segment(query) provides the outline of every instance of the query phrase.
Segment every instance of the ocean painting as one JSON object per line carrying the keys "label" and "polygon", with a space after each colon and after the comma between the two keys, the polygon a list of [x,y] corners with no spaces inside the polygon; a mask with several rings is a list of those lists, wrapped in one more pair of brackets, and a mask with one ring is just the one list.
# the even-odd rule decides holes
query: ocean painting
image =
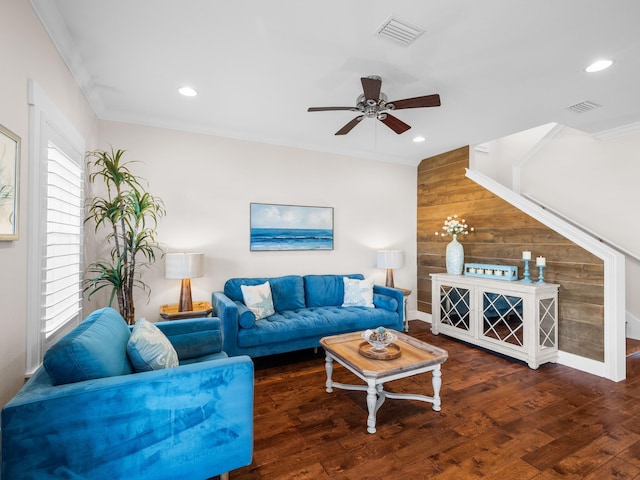
{"label": "ocean painting", "polygon": [[250,222],[250,251],[317,250],[333,250],[333,208],[329,207],[296,206],[272,204],[251,203]]}

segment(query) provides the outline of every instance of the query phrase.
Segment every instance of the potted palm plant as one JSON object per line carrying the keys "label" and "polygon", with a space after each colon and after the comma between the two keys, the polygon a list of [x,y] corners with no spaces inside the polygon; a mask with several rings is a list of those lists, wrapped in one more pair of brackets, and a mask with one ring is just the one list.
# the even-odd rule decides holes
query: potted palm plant
{"label": "potted palm plant", "polygon": [[129,168],[130,163],[123,160],[124,150],[97,150],[87,153],[87,161],[90,183],[103,182],[106,192],[103,196],[95,196],[88,200],[88,212],[85,223],[93,219],[96,234],[106,228],[106,241],[111,247],[107,258],[99,260],[89,265],[85,274],[84,292],[88,292],[88,301],[96,293],[105,288],[110,289],[109,306],[116,298],[119,311],[128,324],[135,323],[134,287],[143,290],[149,297],[150,289],[141,279],[140,270],[153,264],[157,253],[162,254],[162,249],[156,239],[157,222],[165,213],[163,201],[146,192],[142,184],[142,179],[133,174]]}

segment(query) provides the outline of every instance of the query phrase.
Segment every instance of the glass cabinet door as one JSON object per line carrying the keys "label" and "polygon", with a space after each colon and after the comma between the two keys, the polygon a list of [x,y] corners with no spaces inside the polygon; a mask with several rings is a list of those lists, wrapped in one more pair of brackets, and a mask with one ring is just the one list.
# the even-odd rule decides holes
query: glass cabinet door
{"label": "glass cabinet door", "polygon": [[471,298],[470,290],[460,287],[441,285],[440,290],[440,323],[463,331],[469,333],[471,332],[471,323],[470,318],[471,310],[470,306]]}
{"label": "glass cabinet door", "polygon": [[513,346],[523,348],[524,346],[524,335],[523,298],[499,293],[494,293],[487,291],[482,291],[482,319],[481,323],[482,329],[481,336],[491,339]]}
{"label": "glass cabinet door", "polygon": [[557,315],[556,298],[545,298],[539,300],[539,314],[538,323],[539,327],[538,336],[538,348],[541,350],[547,348],[557,348]]}

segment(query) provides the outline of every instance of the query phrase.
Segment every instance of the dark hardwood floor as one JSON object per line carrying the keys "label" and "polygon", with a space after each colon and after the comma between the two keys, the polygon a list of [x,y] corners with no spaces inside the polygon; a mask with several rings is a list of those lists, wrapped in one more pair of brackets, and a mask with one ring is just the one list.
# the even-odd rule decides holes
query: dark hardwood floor
{"label": "dark hardwood floor", "polygon": [[[524,363],[499,356],[446,337],[432,335],[426,322],[410,321],[410,334],[449,351],[449,358],[442,368],[442,411],[434,412],[429,403],[388,399],[377,414],[377,433],[367,434],[365,393],[335,389],[331,394],[326,393],[323,350],[256,359],[255,386],[255,438],[253,464],[230,473],[231,480],[266,479],[461,479],[640,479],[640,353],[627,357],[627,381],[616,383],[555,364],[546,364],[532,371]],[[389,391],[432,394],[431,377],[429,373],[386,384]],[[356,384],[358,379],[336,363],[334,381]]]}

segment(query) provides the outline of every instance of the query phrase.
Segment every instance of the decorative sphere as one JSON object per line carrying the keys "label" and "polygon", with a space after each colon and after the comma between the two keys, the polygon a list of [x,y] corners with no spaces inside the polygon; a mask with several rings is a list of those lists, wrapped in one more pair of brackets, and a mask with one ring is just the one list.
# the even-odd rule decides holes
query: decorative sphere
{"label": "decorative sphere", "polygon": [[388,331],[383,327],[379,327],[375,330],[367,330],[361,335],[372,347],[374,351],[382,352],[386,351],[386,347],[392,343],[397,339],[396,335]]}

